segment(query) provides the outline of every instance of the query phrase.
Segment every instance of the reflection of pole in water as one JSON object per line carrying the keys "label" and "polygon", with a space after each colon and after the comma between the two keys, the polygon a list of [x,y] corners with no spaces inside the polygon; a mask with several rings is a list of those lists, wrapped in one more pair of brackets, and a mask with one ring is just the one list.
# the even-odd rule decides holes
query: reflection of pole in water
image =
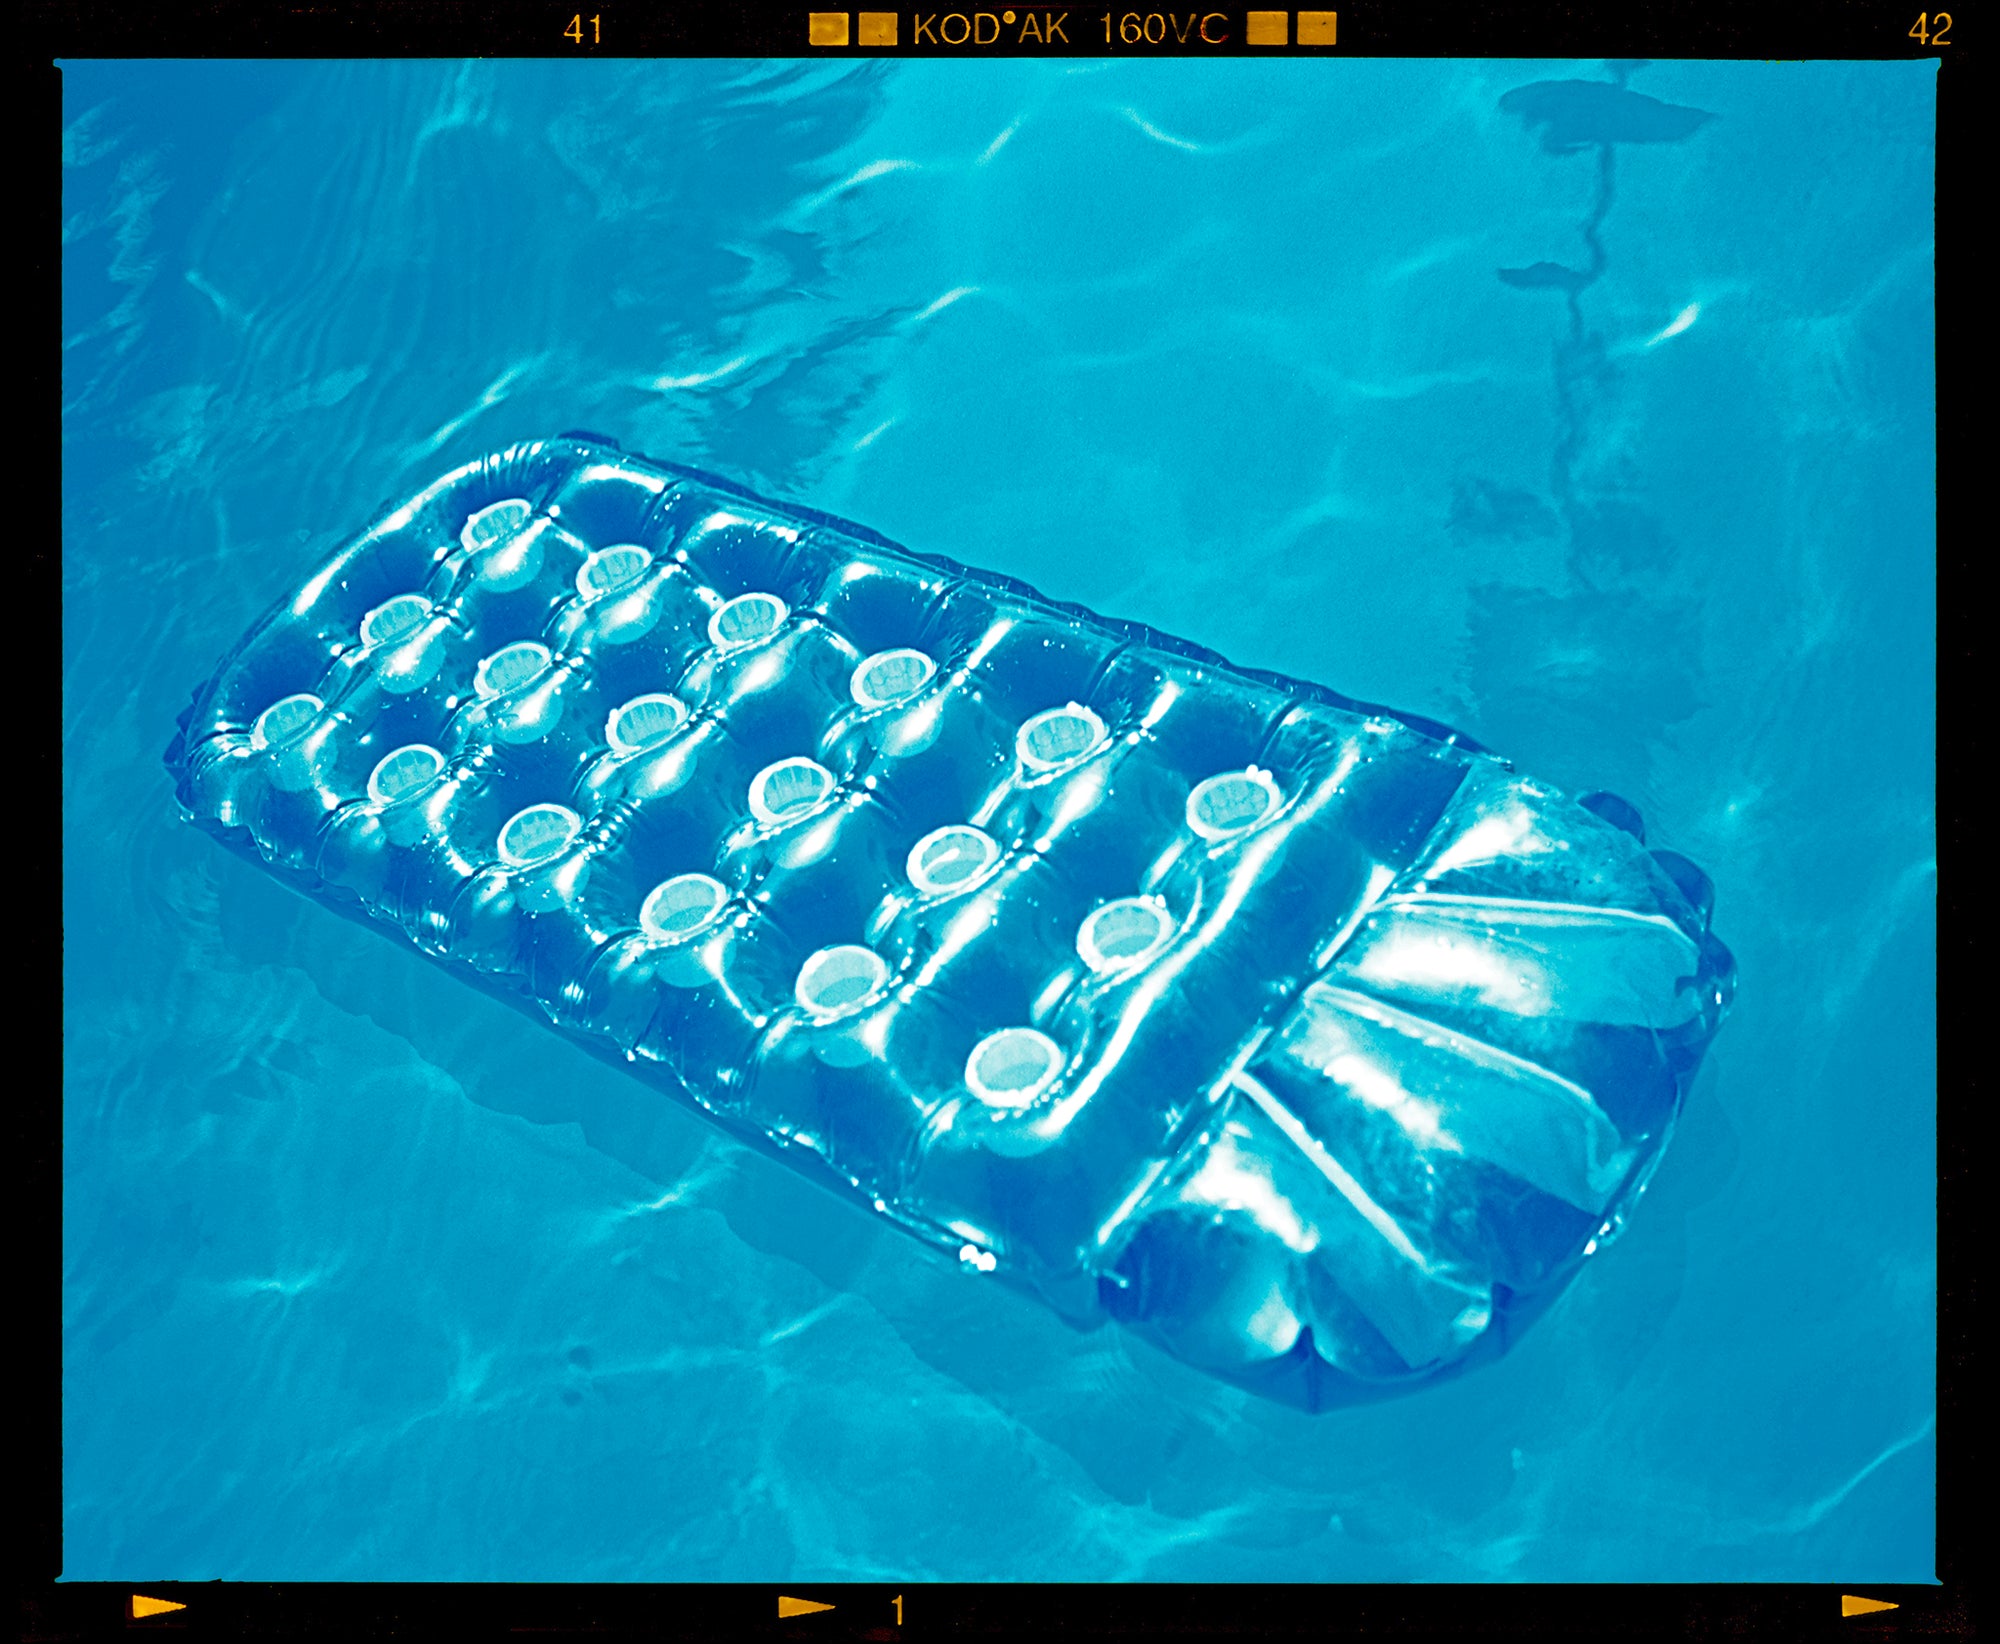
{"label": "reflection of pole in water", "polygon": [[1544,152],[1560,156],[1593,149],[1597,176],[1593,200],[1579,230],[1588,258],[1581,269],[1550,262],[1499,271],[1501,281],[1520,289],[1557,289],[1563,293],[1569,320],[1569,337],[1556,342],[1555,361],[1559,432],[1551,469],[1551,491],[1575,540],[1575,471],[1586,437],[1591,394],[1606,389],[1611,373],[1603,338],[1586,327],[1581,295],[1602,278],[1608,263],[1602,231],[1616,197],[1616,150],[1620,143],[1680,142],[1711,117],[1703,111],[1670,105],[1628,90],[1626,82],[1642,61],[1620,60],[1608,64],[1610,82],[1541,82],[1510,91],[1499,105],[1539,132]]}
{"label": "reflection of pole in water", "polygon": [[1494,740],[1546,747],[1550,736],[1599,742],[1606,724],[1617,724],[1641,785],[1646,744],[1663,728],[1696,710],[1698,608],[1692,600],[1663,596],[1655,580],[1673,551],[1658,522],[1615,482],[1591,486],[1587,469],[1592,439],[1611,390],[1613,370],[1606,341],[1587,321],[1582,298],[1609,269],[1604,228],[1617,198],[1617,150],[1621,144],[1681,142],[1712,117],[1702,110],[1672,105],[1629,90],[1626,82],[1642,62],[1609,63],[1609,80],[1540,82],[1512,89],[1498,103],[1537,134],[1544,154],[1593,156],[1597,183],[1579,231],[1585,252],[1581,267],[1550,260],[1496,271],[1502,282],[1519,290],[1561,292],[1568,322],[1553,344],[1556,426],[1546,500],[1478,478],[1463,482],[1454,497],[1449,524],[1461,536],[1502,540],[1563,535],[1569,590],[1490,584],[1476,590],[1471,618],[1473,683],[1494,717],[1522,713],[1521,723],[1485,727]]}

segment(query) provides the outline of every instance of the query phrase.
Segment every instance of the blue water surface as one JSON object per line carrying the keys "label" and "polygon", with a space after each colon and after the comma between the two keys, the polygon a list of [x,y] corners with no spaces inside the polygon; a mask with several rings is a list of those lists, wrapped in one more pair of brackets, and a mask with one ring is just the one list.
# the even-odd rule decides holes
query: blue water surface
{"label": "blue water surface", "polygon": [[[1930,1580],[1935,1518],[1932,67],[1919,63],[1072,62],[66,63],[64,70],[65,1575],[109,1579]],[[1743,988],[1633,1228],[1499,1365],[1400,1402],[1312,1417],[1235,1392],[1109,1329],[1083,1336],[713,1135],[701,1122],[371,933],[293,896],[177,820],[160,757],[187,696],[249,624],[387,500],[492,447],[587,427],[1266,667],[1457,724],[1558,785],[1616,789],[1713,875]]]}

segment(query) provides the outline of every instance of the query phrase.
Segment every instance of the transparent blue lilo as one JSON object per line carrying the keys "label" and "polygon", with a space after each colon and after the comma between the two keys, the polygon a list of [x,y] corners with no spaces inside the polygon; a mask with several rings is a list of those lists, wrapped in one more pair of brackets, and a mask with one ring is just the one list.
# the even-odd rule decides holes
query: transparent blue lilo
{"label": "transparent blue lilo", "polygon": [[1359,703],[888,542],[865,529],[574,434],[467,465],[387,514],[263,618],[199,692],[167,757],[190,817],[309,895],[371,924],[535,1015],[976,1273],[1025,1288],[1079,1326],[1114,1318],[1191,1365],[1312,1410],[1412,1387],[1496,1354],[1617,1231],[1655,1166],[1734,985],[1731,955],[1708,932],[1712,885],[1689,860],[1645,845],[1637,812],[1608,794],[1568,799],[1440,724]]}

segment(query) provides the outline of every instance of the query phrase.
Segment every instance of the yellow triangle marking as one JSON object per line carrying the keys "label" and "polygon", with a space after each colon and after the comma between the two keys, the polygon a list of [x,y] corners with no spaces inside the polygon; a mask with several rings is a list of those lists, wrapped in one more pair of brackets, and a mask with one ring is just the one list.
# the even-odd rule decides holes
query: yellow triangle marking
{"label": "yellow triangle marking", "polygon": [[1841,1598],[1841,1612],[1843,1617],[1890,1610],[1901,1607],[1896,1603],[1843,1594]]}
{"label": "yellow triangle marking", "polygon": [[186,1604],[142,1595],[134,1594],[131,1601],[132,1615],[137,1618],[186,1609]]}
{"label": "yellow triangle marking", "polygon": [[833,1609],[833,1605],[780,1595],[778,1599],[778,1617],[783,1618]]}

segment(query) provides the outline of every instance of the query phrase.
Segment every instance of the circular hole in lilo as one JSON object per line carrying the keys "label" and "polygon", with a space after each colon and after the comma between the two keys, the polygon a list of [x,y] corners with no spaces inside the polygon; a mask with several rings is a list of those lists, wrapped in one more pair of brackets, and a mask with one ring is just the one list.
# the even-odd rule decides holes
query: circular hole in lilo
{"label": "circular hole in lilo", "polygon": [[445,768],[445,758],[439,750],[426,744],[411,744],[394,750],[377,763],[368,781],[367,790],[371,800],[380,805],[396,804],[413,797],[428,788]]}
{"label": "circular hole in lilo", "polygon": [[1057,1080],[1063,1065],[1062,1050],[1050,1036],[1028,1027],[1010,1027],[985,1036],[975,1047],[966,1065],[965,1082],[971,1093],[983,1103],[997,1108],[1012,1109],[1027,1107]]}
{"label": "circular hole in lilo", "polygon": [[1036,714],[1022,724],[1016,736],[1017,753],[1023,767],[1033,774],[1044,774],[1066,768],[1085,759],[1105,742],[1109,734],[1103,720],[1089,708],[1073,703]]}
{"label": "circular hole in lilo", "polygon": [[259,748],[282,748],[298,741],[323,711],[324,705],[319,697],[311,693],[298,693],[279,699],[259,714],[252,727],[251,738],[253,745]]}
{"label": "circular hole in lilo", "polygon": [[626,588],[637,582],[652,564],[651,552],[639,544],[620,544],[598,550],[590,554],[576,573],[575,583],[580,595],[588,600]]}
{"label": "circular hole in lilo", "polygon": [[1107,903],[1090,913],[1078,930],[1077,945],[1079,955],[1094,972],[1102,973],[1134,968],[1164,948],[1173,931],[1166,909],[1153,898],[1133,897]]}
{"label": "circular hole in lilo", "polygon": [[850,681],[850,692],[856,703],[864,709],[874,710],[904,702],[918,695],[937,673],[936,663],[926,654],[917,649],[903,648],[877,653],[865,659],[855,668]]}
{"label": "circular hole in lilo", "polygon": [[467,520],[460,533],[461,544],[467,551],[475,553],[504,544],[526,528],[533,516],[533,507],[526,499],[512,498],[497,502],[474,512]]}
{"label": "circular hole in lilo", "polygon": [[770,593],[753,592],[741,595],[726,602],[712,615],[708,627],[709,639],[718,650],[731,651],[760,643],[776,633],[788,616],[789,608],[784,600]]}
{"label": "circular hole in lilo", "polygon": [[529,867],[546,861],[562,852],[580,832],[581,820],[575,812],[559,804],[543,803],[528,807],[517,813],[503,825],[497,838],[501,860],[511,867]]}
{"label": "circular hole in lilo", "polygon": [[428,599],[418,593],[403,593],[375,607],[365,614],[360,624],[359,635],[364,646],[395,643],[415,632],[429,616],[432,608]]}
{"label": "circular hole in lilo", "polygon": [[1000,844],[982,830],[969,824],[953,824],[936,829],[919,840],[906,858],[906,873],[914,887],[924,895],[939,895],[963,888],[985,871],[1000,856]]}
{"label": "circular hole in lilo", "polygon": [[865,1001],[880,992],[890,975],[886,962],[872,949],[857,945],[841,945],[820,949],[806,960],[795,983],[795,998],[804,1009],[817,1015],[832,1014]]}
{"label": "circular hole in lilo", "polygon": [[480,697],[490,699],[518,690],[537,678],[551,667],[552,655],[547,647],[535,641],[520,641],[503,648],[480,662],[475,671],[474,681],[475,691]]}
{"label": "circular hole in lilo", "polygon": [[1271,775],[1253,766],[1245,770],[1215,775],[1198,784],[1189,794],[1185,817],[1190,828],[1201,837],[1215,841],[1252,830],[1275,813],[1283,799]]}
{"label": "circular hole in lilo", "polygon": [[749,795],[750,809],[761,823],[772,825],[795,820],[817,808],[836,785],[831,773],[811,759],[799,757],[780,761],[759,772],[752,782]]}
{"label": "circular hole in lilo", "polygon": [[689,716],[687,708],[674,696],[664,693],[652,693],[632,699],[612,711],[606,721],[606,741],[613,750],[622,754],[638,752],[667,740],[679,730]]}
{"label": "circular hole in lilo", "polygon": [[640,927],[653,940],[666,943],[682,941],[715,923],[728,899],[728,891],[719,881],[703,873],[684,873],[662,882],[649,893],[640,910]]}

